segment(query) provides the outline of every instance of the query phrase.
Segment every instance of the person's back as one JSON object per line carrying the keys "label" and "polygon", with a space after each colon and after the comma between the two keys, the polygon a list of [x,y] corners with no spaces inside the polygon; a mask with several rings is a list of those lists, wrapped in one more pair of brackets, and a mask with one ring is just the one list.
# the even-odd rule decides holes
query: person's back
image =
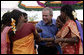
{"label": "person's back", "polygon": [[11,21],[10,25],[11,23],[11,28],[8,33],[9,41],[10,39],[10,45],[9,43],[10,47],[10,53],[13,54],[34,54],[34,37],[33,32],[35,32],[35,27],[32,25],[34,24],[24,23],[25,19],[24,20],[23,12],[20,11],[16,9],[14,9],[11,13]]}
{"label": "person's back", "polygon": [[[28,23],[24,23],[22,27],[16,31],[16,32],[15,36],[10,38],[13,42],[13,54],[34,54],[34,37],[33,32],[35,32],[35,28],[34,28],[33,24]],[[17,50],[18,50],[18,51],[17,52]]]}

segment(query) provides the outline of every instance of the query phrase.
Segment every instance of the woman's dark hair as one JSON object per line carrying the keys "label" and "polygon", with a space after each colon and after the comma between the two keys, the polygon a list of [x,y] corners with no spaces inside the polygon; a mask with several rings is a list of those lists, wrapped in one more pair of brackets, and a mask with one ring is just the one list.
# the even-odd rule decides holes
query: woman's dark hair
{"label": "woman's dark hair", "polygon": [[27,13],[23,12],[23,16],[27,16]]}
{"label": "woman's dark hair", "polygon": [[[12,12],[11,10],[11,18],[13,18],[16,22],[15,21],[15,25],[16,27],[19,21],[20,16],[21,17],[23,13],[20,11],[16,9],[15,8]],[[13,31],[14,30],[10,30],[8,34],[9,34],[10,37],[15,35]]]}
{"label": "woman's dark hair", "polygon": [[23,15],[25,18],[26,19],[28,18],[24,16],[28,16],[27,15],[27,13],[23,12]]}
{"label": "woman's dark hair", "polygon": [[11,13],[11,18],[12,18],[17,22],[15,23],[17,26],[20,16],[22,16],[23,13],[20,11],[16,9],[14,9]]}
{"label": "woman's dark hair", "polygon": [[6,26],[11,26],[10,22],[11,24],[11,12],[7,12],[2,16],[1,25],[1,31],[3,31],[5,25]]}
{"label": "woman's dark hair", "polygon": [[[15,8],[12,12],[11,10],[11,18],[13,18],[16,22],[15,21],[15,25],[16,27],[19,21],[19,19],[22,15],[22,12],[16,9]],[[10,51],[12,53],[13,42],[12,37],[16,36],[15,35],[14,31],[11,29],[10,29],[8,33],[10,41],[10,48],[11,46]]]}
{"label": "woman's dark hair", "polygon": [[61,10],[63,13],[64,11],[66,15],[70,17],[70,19],[75,21],[74,17],[72,13],[72,11],[75,11],[72,7],[71,5],[65,5],[63,6],[62,6]]}
{"label": "woman's dark hair", "polygon": [[11,12],[7,12],[2,16],[1,25],[3,24],[9,26],[11,25],[8,23],[11,23]]}

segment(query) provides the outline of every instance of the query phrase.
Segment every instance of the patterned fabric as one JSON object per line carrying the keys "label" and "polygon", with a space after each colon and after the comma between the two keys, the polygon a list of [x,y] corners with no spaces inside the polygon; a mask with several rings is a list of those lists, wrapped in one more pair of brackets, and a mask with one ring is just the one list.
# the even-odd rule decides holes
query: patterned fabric
{"label": "patterned fabric", "polygon": [[73,20],[68,20],[65,24],[60,31],[57,31],[59,32],[55,35],[61,38],[67,38],[76,37],[76,35],[79,39],[79,43],[61,43],[61,47],[62,47],[63,54],[83,54],[83,52],[82,43],[80,38],[81,38],[78,31],[76,24]]}

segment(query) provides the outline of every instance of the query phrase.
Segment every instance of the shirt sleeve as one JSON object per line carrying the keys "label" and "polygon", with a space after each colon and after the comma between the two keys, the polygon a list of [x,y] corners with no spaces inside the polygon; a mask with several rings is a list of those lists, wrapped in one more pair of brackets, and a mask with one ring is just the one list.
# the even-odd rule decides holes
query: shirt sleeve
{"label": "shirt sleeve", "polygon": [[[40,22],[36,24],[35,28],[37,28],[41,29],[41,23]],[[42,33],[38,33],[40,36],[41,38],[43,36]]]}
{"label": "shirt sleeve", "polygon": [[39,23],[37,23],[35,27],[38,28],[40,28],[41,27]]}

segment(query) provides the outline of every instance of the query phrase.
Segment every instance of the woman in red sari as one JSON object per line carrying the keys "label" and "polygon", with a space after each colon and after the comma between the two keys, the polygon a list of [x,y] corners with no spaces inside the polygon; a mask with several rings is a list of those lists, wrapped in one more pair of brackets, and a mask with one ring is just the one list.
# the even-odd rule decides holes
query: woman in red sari
{"label": "woman in red sari", "polygon": [[[77,26],[74,19],[72,12],[73,11],[75,10],[71,7],[72,6],[66,5],[62,7],[61,10],[61,15],[60,15],[65,21],[65,22],[60,28],[57,34],[56,33],[56,37],[58,37],[55,41],[55,42],[60,44],[63,52],[63,54],[83,54],[83,48],[80,35],[79,34],[79,30],[78,32]],[[59,27],[60,22],[58,25]],[[61,24],[62,24],[62,23],[61,22]]]}

